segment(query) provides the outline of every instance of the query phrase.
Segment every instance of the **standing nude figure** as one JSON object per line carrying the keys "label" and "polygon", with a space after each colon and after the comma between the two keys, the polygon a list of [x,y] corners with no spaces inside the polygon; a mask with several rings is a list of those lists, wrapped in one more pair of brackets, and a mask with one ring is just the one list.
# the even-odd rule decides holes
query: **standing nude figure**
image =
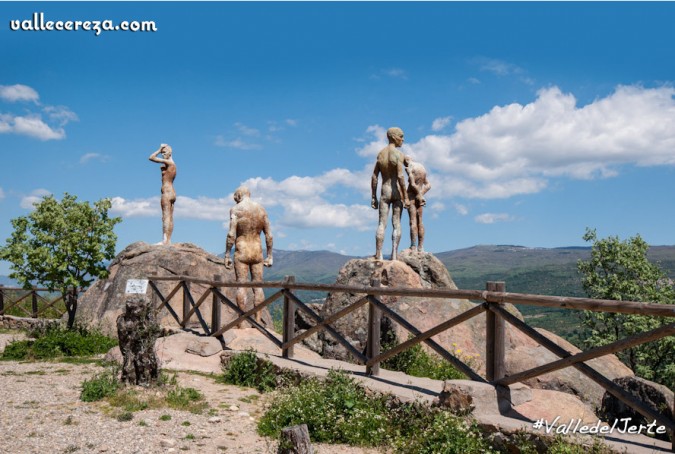
{"label": "standing nude figure", "polygon": [[[166,144],[161,144],[160,148],[149,156],[150,161],[162,164],[161,169],[162,178],[161,197],[162,220],[163,228],[163,239],[162,244],[166,245],[170,244],[173,230],[173,218],[174,204],[176,200],[176,195],[173,183],[177,172],[176,166],[172,158],[172,150],[170,146]],[[161,152],[162,158],[158,157]]]}
{"label": "standing nude figure", "polygon": [[[243,185],[237,189],[234,194],[235,205],[230,211],[230,224],[226,242],[225,261],[226,268],[231,269],[232,265],[231,250],[235,245],[234,262],[235,273],[237,282],[246,282],[250,276],[252,281],[263,281],[263,266],[271,267],[273,263],[273,240],[269,220],[265,209],[259,204],[250,200],[250,191]],[[246,288],[237,288],[236,301],[240,309],[246,312]],[[254,305],[261,303],[264,299],[264,294],[261,288],[253,288],[255,298]],[[265,234],[267,253],[267,258],[263,260],[263,254],[260,236],[261,232]],[[261,323],[261,311],[255,315],[256,322]],[[240,323],[238,328],[243,327]]]}
{"label": "standing nude figure", "polygon": [[[400,128],[392,127],[387,130],[387,136],[389,144],[378,153],[371,180],[372,197],[371,204],[372,208],[379,209],[379,221],[376,236],[376,249],[375,260],[382,260],[382,247],[390,206],[392,207],[392,223],[393,227],[392,238],[392,253],[391,260],[397,260],[397,251],[401,235],[401,227],[400,223],[402,208],[408,206],[408,199],[405,190],[405,179],[403,169],[403,155],[398,148],[404,143],[404,134]],[[382,181],[379,205],[377,198],[377,192],[378,178],[381,173]]]}
{"label": "standing nude figure", "polygon": [[423,207],[427,204],[424,195],[432,188],[427,179],[427,175],[426,170],[422,164],[413,161],[410,155],[404,156],[404,164],[408,177],[407,195],[410,202],[408,209],[410,224],[411,250],[423,251],[424,234],[425,232],[423,222]]}

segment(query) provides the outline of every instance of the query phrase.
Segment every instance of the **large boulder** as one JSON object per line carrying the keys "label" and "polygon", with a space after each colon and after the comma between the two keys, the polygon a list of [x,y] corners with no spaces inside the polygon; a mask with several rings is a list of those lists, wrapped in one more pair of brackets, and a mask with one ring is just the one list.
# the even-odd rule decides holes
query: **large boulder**
{"label": "large boulder", "polygon": [[[235,282],[234,270],[226,269],[222,259],[192,244],[186,243],[178,243],[170,245],[150,245],[143,242],[137,242],[126,247],[109,265],[109,277],[95,282],[79,299],[79,306],[76,320],[86,325],[100,328],[104,333],[115,336],[117,332],[115,321],[125,308],[126,297],[125,292],[128,279],[145,279],[149,276],[183,276],[212,281],[215,275],[221,276],[224,282]],[[163,307],[156,316],[161,326],[176,329],[179,325],[167,309]],[[209,295],[199,308],[204,320],[211,326],[211,311],[212,299]],[[178,315],[182,316],[183,293],[179,290],[170,301],[171,306]],[[179,281],[160,281],[157,286],[166,298]],[[190,291],[196,303],[209,286],[198,284],[191,284]],[[235,312],[223,303],[221,320],[223,324],[235,318]],[[221,288],[221,290],[232,302],[236,302],[236,288]],[[155,307],[159,307],[160,301],[148,285],[147,296],[151,298]],[[272,319],[267,309],[263,309],[263,323],[272,328]],[[197,329],[201,327],[197,316],[193,315],[187,327]],[[247,309],[251,309],[253,302],[253,293],[248,290]]]}
{"label": "large boulder", "polygon": [[[383,287],[396,288],[457,288],[444,265],[430,253],[403,251],[397,261],[379,261],[371,259],[354,259],[345,264],[340,271],[336,281],[337,285],[368,286],[373,278],[379,279]],[[464,299],[381,296],[380,300],[418,329],[423,332],[475,306],[473,302]],[[482,314],[432,337],[434,340],[461,359],[481,375],[485,375],[486,327],[486,317]],[[575,395],[593,407],[599,407],[604,391],[600,386],[571,367],[529,380],[525,384],[534,388],[564,391]],[[506,323],[506,374],[513,374],[559,358],[512,326]],[[335,322],[332,326],[360,351],[366,351],[368,311],[364,306]],[[626,367],[612,354],[588,363],[611,380],[634,374]],[[319,314],[324,318],[357,301],[364,295],[334,292],[329,295]],[[350,354],[324,330],[319,334],[320,348],[314,349],[325,357],[350,361]],[[394,338],[398,343],[407,340],[409,332],[385,316],[382,320],[382,342]],[[576,347],[552,333],[539,329],[538,331],[559,345],[573,352],[579,351]],[[522,316],[513,305],[507,304],[506,309],[522,320]]]}

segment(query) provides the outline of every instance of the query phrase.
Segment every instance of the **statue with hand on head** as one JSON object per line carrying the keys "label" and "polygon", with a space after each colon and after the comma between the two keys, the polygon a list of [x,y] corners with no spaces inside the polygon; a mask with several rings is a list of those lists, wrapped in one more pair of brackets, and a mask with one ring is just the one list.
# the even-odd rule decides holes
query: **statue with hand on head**
{"label": "statue with hand on head", "polygon": [[[162,164],[161,169],[162,180],[161,195],[162,222],[163,226],[163,239],[162,244],[166,245],[170,244],[173,230],[173,218],[174,204],[176,200],[176,195],[173,183],[176,177],[177,169],[172,157],[172,150],[170,146],[166,144],[161,144],[160,148],[149,156],[150,161]],[[161,153],[162,157],[158,157]]]}
{"label": "statue with hand on head", "polygon": [[[245,186],[241,186],[234,193],[235,206],[230,210],[230,223],[226,242],[225,265],[228,269],[232,267],[231,249],[235,245],[234,260],[234,267],[237,282],[246,282],[250,275],[251,281],[263,281],[263,266],[271,267],[273,263],[273,240],[268,215],[263,207],[250,199],[250,191]],[[236,301],[240,309],[246,312],[246,288],[237,288]],[[261,303],[264,299],[264,294],[261,288],[253,288],[255,298],[254,305]],[[260,237],[261,232],[265,234],[267,257],[263,259],[262,243]],[[255,317],[256,321],[260,324],[262,315],[260,310]],[[241,323],[237,328],[242,328]]]}
{"label": "statue with hand on head", "polygon": [[427,174],[426,170],[422,164],[413,161],[411,156],[407,155],[404,158],[404,164],[408,177],[407,195],[410,201],[408,208],[409,219],[410,223],[411,250],[423,251],[424,234],[425,232],[422,218],[423,216],[423,209],[426,204],[424,196],[431,188],[431,186],[427,179]]}
{"label": "statue with hand on head", "polygon": [[[403,165],[404,158],[399,149],[404,141],[403,131],[397,127],[387,129],[387,136],[389,144],[378,153],[371,180],[372,197],[371,202],[372,208],[379,209],[379,221],[376,233],[376,249],[375,260],[382,260],[382,247],[390,206],[392,209],[392,253],[391,260],[397,260],[397,251],[401,235],[401,227],[400,222],[403,207],[407,207],[409,203],[407,197]],[[380,191],[380,199],[378,204],[377,193],[378,180],[380,173],[382,177],[382,183]]]}

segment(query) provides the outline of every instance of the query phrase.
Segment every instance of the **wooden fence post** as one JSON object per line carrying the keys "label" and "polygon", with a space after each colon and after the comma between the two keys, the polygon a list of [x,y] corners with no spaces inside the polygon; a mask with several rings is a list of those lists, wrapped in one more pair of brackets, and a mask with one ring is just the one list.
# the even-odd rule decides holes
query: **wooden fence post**
{"label": "wooden fence post", "polygon": [[38,318],[38,305],[37,292],[35,287],[33,286],[31,297],[32,314],[32,318]]}
{"label": "wooden fence post", "polygon": [[[381,322],[382,311],[370,302],[369,302],[368,333],[366,349],[366,355],[369,360],[380,354]],[[380,363],[376,363],[370,366],[366,366],[366,375],[371,375],[378,376],[380,369]],[[380,280],[373,278],[370,283],[371,287],[375,288],[380,287]]]}
{"label": "wooden fence post", "polygon": [[[287,295],[284,296],[283,319],[283,343],[291,341],[295,334],[295,327],[296,305]],[[282,348],[282,358],[294,358],[294,347],[291,346],[287,348]],[[286,285],[295,283],[295,276],[286,276],[284,282]],[[284,287],[285,291],[290,291],[290,288]]]}
{"label": "wooden fence post", "polygon": [[[222,306],[220,300],[217,296],[215,292],[212,292],[212,304],[211,327],[211,333],[215,333],[221,328]],[[215,282],[222,282],[222,275],[214,274],[213,278]]]}
{"label": "wooden fence post", "polygon": [[186,328],[189,322],[190,302],[189,297],[190,287],[190,283],[187,281],[183,281],[183,319],[181,325],[184,328]]}
{"label": "wooden fence post", "polygon": [[[502,317],[489,310],[486,313],[486,378],[489,382],[493,382],[502,378],[505,376],[505,322]],[[486,289],[489,292],[505,292],[505,282],[487,282]],[[503,306],[503,304],[488,301],[488,305],[494,305]]]}
{"label": "wooden fence post", "polygon": [[0,315],[4,315],[4,293],[3,289],[4,285],[0,284]]}

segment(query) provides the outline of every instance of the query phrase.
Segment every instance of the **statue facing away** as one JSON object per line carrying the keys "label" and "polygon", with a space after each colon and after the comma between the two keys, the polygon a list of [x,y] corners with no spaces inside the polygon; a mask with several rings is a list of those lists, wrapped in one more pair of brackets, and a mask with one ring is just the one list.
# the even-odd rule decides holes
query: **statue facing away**
{"label": "statue facing away", "polygon": [[[176,176],[177,170],[176,166],[172,158],[172,150],[170,146],[166,144],[161,144],[160,148],[149,156],[149,160],[161,164],[162,185],[161,190],[161,203],[163,231],[163,239],[162,244],[166,245],[170,244],[173,230],[173,214],[176,195],[173,183]],[[161,159],[158,155],[162,154]]]}
{"label": "statue facing away", "polygon": [[[234,260],[235,273],[237,282],[246,282],[250,276],[252,281],[263,281],[263,266],[271,267],[273,263],[273,240],[268,215],[263,207],[250,199],[250,191],[243,185],[237,189],[234,194],[235,205],[230,211],[230,223],[226,241],[225,264],[228,269],[232,267],[231,249],[235,245]],[[241,310],[246,311],[246,288],[238,288],[236,295],[237,304]],[[254,288],[255,306],[264,300],[264,294],[262,288]],[[267,253],[267,258],[263,260],[263,254],[260,236],[261,232],[265,234]],[[260,324],[262,315],[260,311],[256,313],[256,321]],[[243,327],[240,323],[238,328]]]}
{"label": "statue facing away", "polygon": [[[393,127],[388,129],[387,134],[389,144],[378,153],[371,180],[372,197],[371,202],[372,209],[379,209],[379,221],[376,233],[376,249],[375,260],[382,260],[382,247],[390,206],[392,210],[392,253],[391,260],[397,260],[397,251],[401,235],[401,227],[400,223],[402,208],[408,206],[408,199],[405,189],[405,180],[403,168],[404,157],[398,148],[404,143],[404,134],[400,128]],[[377,192],[378,178],[381,173],[382,181],[379,204],[377,198]]]}
{"label": "statue facing away", "polygon": [[423,207],[427,204],[424,195],[432,188],[427,179],[427,172],[423,165],[412,160],[411,156],[407,155],[404,158],[404,164],[408,177],[407,195],[410,202],[408,209],[410,228],[411,245],[410,249],[423,252],[424,233],[425,233],[423,222]]}

